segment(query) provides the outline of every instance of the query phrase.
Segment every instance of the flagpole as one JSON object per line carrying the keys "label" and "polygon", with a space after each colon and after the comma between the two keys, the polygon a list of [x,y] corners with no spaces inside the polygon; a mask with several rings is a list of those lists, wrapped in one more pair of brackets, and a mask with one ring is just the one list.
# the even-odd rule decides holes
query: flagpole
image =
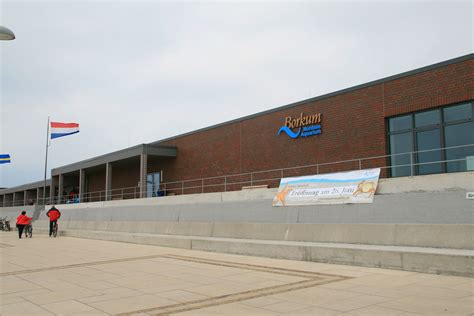
{"label": "flagpole", "polygon": [[[46,152],[45,163],[44,176],[43,195],[43,202],[45,206],[46,204],[46,188],[47,170],[48,152],[49,135],[50,117],[48,116],[47,130],[46,139]],[[51,191],[52,187],[52,185],[50,188]]]}

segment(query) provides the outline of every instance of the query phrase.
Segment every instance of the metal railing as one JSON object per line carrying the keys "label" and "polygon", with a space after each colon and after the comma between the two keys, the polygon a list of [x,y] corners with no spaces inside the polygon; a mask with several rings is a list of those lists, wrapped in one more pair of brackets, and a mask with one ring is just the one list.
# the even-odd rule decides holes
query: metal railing
{"label": "metal railing", "polygon": [[[258,186],[277,187],[281,178],[325,173],[378,168],[382,169],[381,177],[388,177],[390,172],[395,174],[399,173],[403,176],[412,176],[420,174],[420,170],[427,166],[441,166],[442,171],[433,173],[445,173],[447,164],[464,164],[464,168],[459,168],[461,172],[467,170],[466,164],[468,157],[427,161],[420,161],[420,154],[440,151],[443,158],[448,150],[474,148],[474,144],[456,146],[369,157],[291,167],[258,171],[236,174],[167,182],[159,183],[159,189],[153,192],[147,191],[147,186],[141,187],[137,186],[114,189],[108,191],[104,190],[72,195],[62,195],[54,198],[36,199],[33,203],[46,204],[57,204],[70,203],[93,202],[122,199],[134,199],[144,197],[155,197],[159,195],[179,195],[201,193],[234,191],[240,190],[244,187],[253,187]],[[2,206],[19,206],[31,204],[24,201],[4,201]],[[398,164],[392,165],[392,161],[403,160]],[[396,172],[401,170],[405,172]]]}

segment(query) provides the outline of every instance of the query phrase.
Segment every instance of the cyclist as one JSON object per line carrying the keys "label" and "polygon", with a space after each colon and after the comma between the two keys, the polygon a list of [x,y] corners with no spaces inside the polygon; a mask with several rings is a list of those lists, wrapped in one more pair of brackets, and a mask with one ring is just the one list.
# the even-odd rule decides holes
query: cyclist
{"label": "cyclist", "polygon": [[46,214],[49,218],[50,224],[49,235],[51,238],[53,231],[54,224],[55,225],[57,225],[57,220],[60,218],[61,214],[59,210],[53,205],[52,207]]}
{"label": "cyclist", "polygon": [[[20,240],[22,238],[22,234],[25,227],[30,224],[30,222],[32,218],[27,216],[26,215],[26,211],[22,211],[20,215],[17,218],[16,227],[18,228],[19,236]],[[26,233],[25,231],[25,235],[26,237]]]}

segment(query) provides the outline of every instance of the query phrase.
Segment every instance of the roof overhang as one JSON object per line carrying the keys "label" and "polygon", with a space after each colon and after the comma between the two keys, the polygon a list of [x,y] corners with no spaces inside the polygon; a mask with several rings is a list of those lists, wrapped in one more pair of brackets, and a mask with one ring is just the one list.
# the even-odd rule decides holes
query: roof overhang
{"label": "roof overhang", "polygon": [[176,157],[177,153],[177,148],[173,146],[154,145],[146,144],[143,144],[128,148],[100,156],[68,165],[52,169],[50,174],[53,176],[59,175],[94,167],[134,157],[141,156],[142,154],[146,154],[150,156],[161,157]]}
{"label": "roof overhang", "polygon": [[[14,187],[12,187],[0,190],[0,195],[8,194],[18,192],[29,190],[35,190],[38,188],[43,188],[44,184],[44,180],[40,181],[39,181],[26,184]],[[49,179],[47,180],[46,181],[46,187],[50,186],[51,180]]]}

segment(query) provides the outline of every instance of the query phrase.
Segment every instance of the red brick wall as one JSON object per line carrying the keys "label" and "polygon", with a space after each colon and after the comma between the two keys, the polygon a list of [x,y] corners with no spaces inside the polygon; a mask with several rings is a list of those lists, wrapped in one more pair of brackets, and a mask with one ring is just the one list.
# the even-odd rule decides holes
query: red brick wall
{"label": "red brick wall", "polygon": [[[177,146],[178,152],[176,159],[160,162],[158,166],[151,164],[151,168],[164,170],[164,178],[165,182],[248,172],[330,162],[382,155],[387,155],[386,132],[385,122],[387,117],[464,101],[473,99],[473,60],[459,63],[379,84],[260,116],[167,141],[161,144]],[[298,116],[301,112],[308,114],[322,113],[322,134],[305,138],[291,139],[285,134],[277,135],[277,131],[284,123],[285,116]],[[357,162],[319,167],[321,173],[359,168]],[[368,168],[384,165],[385,159],[380,159],[362,162],[362,168]],[[298,174],[298,170],[285,171],[285,176]],[[268,175],[261,175],[268,178],[276,175]],[[247,181],[241,177],[240,181]]]}
{"label": "red brick wall", "polygon": [[384,83],[384,115],[387,117],[441,106],[474,99],[474,60],[469,60],[464,62],[453,64],[440,68]]}

